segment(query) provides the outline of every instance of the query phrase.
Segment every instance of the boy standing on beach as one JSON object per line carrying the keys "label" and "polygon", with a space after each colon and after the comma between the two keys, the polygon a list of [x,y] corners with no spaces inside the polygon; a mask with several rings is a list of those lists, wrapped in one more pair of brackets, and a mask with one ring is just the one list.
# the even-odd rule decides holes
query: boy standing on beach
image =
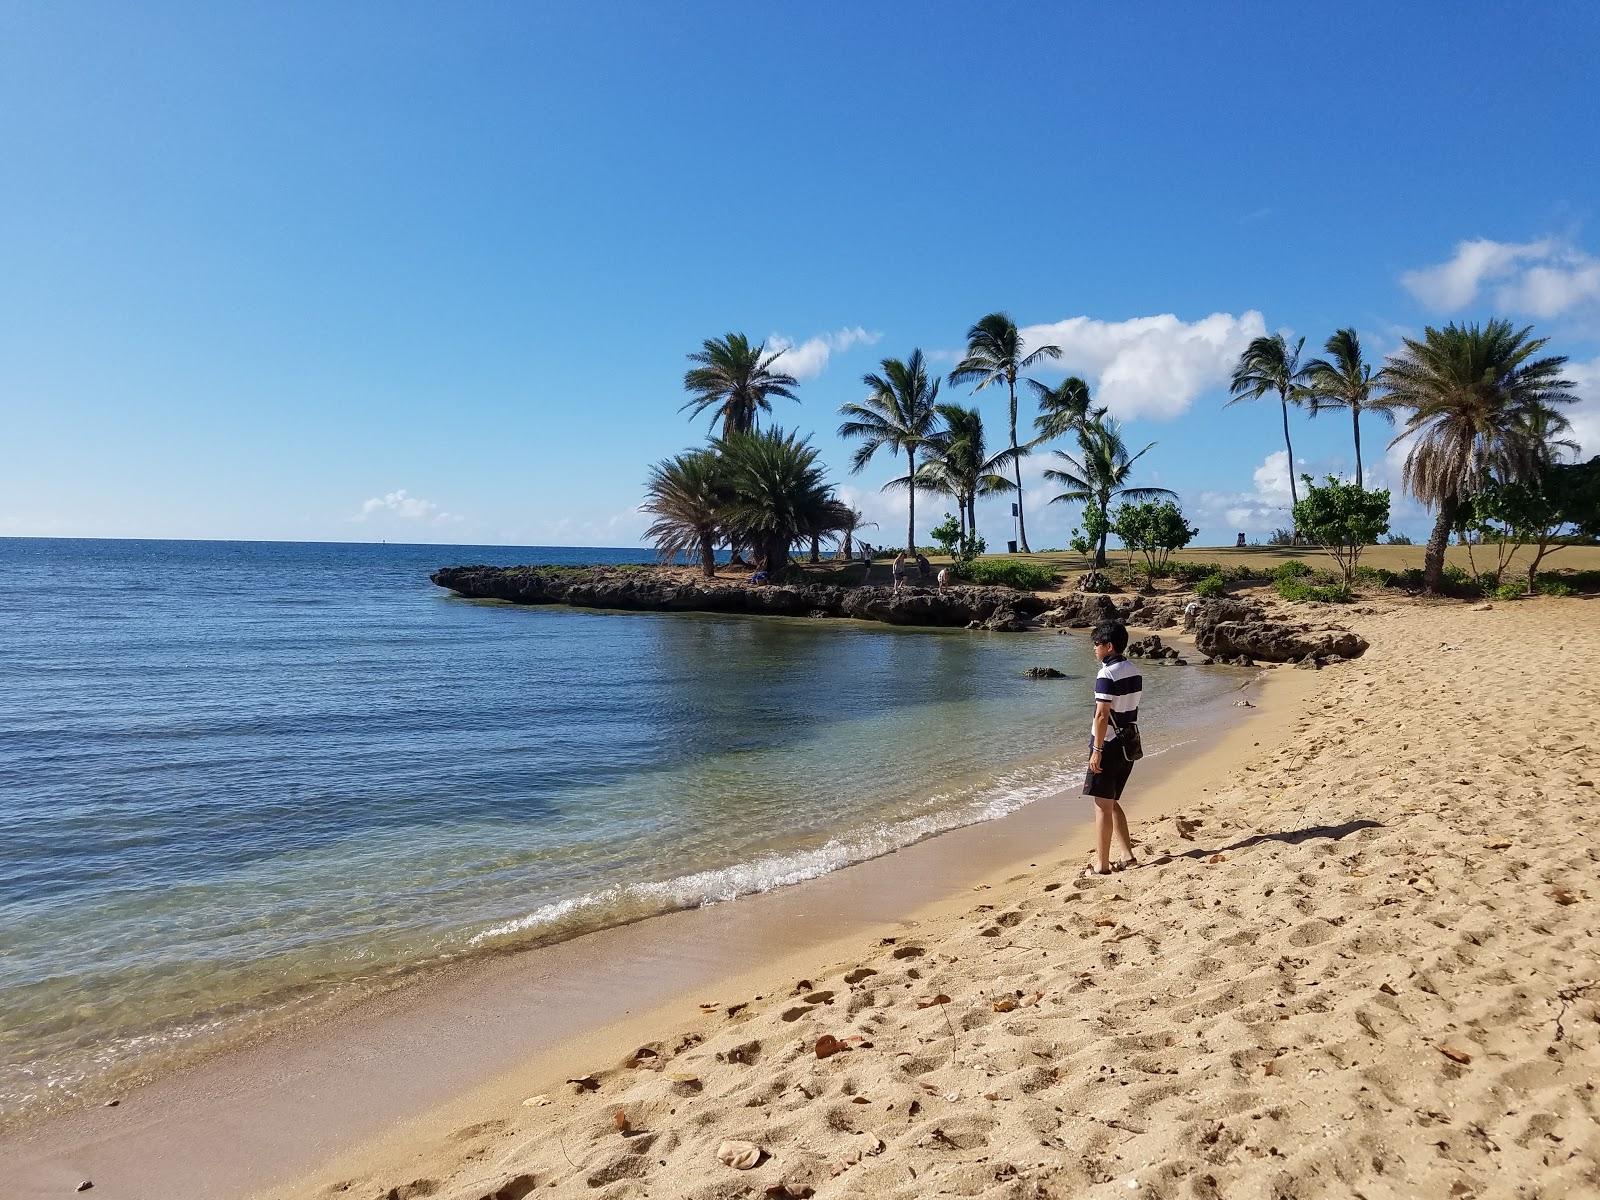
{"label": "boy standing on beach", "polygon": [[1137,735],[1136,725],[1142,692],[1142,677],[1138,668],[1122,655],[1129,641],[1126,627],[1118,621],[1106,621],[1095,626],[1091,635],[1097,660],[1101,663],[1094,685],[1095,706],[1084,794],[1094,797],[1096,808],[1097,861],[1084,871],[1107,876],[1114,868],[1110,856],[1113,831],[1124,853],[1114,869],[1136,866],[1126,818],[1120,799],[1133,767],[1132,748]]}

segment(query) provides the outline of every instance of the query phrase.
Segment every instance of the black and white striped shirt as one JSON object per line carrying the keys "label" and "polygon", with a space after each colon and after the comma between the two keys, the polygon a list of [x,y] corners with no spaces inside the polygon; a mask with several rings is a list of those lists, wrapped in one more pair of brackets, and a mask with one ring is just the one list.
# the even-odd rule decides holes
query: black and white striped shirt
{"label": "black and white striped shirt", "polygon": [[1110,702],[1112,714],[1106,737],[1107,742],[1116,739],[1118,725],[1136,721],[1142,696],[1142,677],[1138,667],[1121,655],[1112,655],[1102,663],[1095,679],[1094,692],[1096,702]]}

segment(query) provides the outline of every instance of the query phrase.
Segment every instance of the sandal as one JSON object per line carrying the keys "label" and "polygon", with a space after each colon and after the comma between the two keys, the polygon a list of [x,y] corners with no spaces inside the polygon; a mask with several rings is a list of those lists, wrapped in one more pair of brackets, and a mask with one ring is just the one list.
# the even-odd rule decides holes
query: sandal
{"label": "sandal", "polygon": [[1113,870],[1100,871],[1091,864],[1086,864],[1080,873],[1080,877],[1087,878],[1091,877],[1108,876],[1114,873]]}
{"label": "sandal", "polygon": [[1137,868],[1143,864],[1136,858],[1131,856],[1127,858],[1117,861],[1112,864],[1113,871],[1120,872],[1128,869]]}

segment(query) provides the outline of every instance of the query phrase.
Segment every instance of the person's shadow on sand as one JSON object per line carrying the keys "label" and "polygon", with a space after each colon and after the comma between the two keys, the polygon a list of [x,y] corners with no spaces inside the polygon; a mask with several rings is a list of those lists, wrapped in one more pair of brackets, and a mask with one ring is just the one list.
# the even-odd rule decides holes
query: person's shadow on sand
{"label": "person's shadow on sand", "polygon": [[1296,830],[1252,835],[1224,846],[1213,849],[1196,848],[1162,857],[1173,859],[1182,858],[1203,859],[1215,854],[1245,849],[1267,842],[1279,842],[1290,845],[1296,845],[1311,840],[1319,839],[1340,840],[1349,835],[1366,829],[1383,828],[1382,823],[1368,819],[1360,819],[1337,825],[1318,825]]}

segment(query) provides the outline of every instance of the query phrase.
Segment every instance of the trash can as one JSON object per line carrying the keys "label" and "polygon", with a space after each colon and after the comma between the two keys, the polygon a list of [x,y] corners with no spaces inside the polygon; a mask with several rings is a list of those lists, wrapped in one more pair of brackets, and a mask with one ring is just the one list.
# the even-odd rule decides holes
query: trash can
{"label": "trash can", "polygon": [[1008,540],[1007,545],[1008,548],[1007,553],[1015,555],[1018,551],[1018,542],[1015,540]]}

